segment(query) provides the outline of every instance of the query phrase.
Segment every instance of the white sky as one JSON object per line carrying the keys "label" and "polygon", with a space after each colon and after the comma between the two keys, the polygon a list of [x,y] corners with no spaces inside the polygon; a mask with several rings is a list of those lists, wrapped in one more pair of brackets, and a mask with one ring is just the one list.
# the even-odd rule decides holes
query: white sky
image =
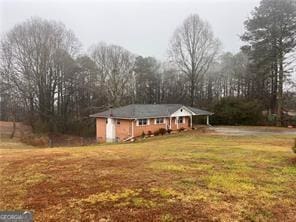
{"label": "white sky", "polygon": [[215,34],[222,42],[224,51],[237,52],[242,44],[239,39],[239,35],[243,33],[243,23],[249,15],[253,8],[259,4],[259,0],[199,0],[191,1],[147,0],[119,0],[115,1],[91,0],[51,0],[0,0],[0,33],[2,34],[11,29],[14,25],[23,21],[31,17],[38,16],[43,18],[61,21],[70,29],[72,29],[83,45],[84,51],[93,44],[102,41],[112,44],[117,44],[124,47],[134,53],[144,56],[153,56],[162,60],[166,58],[168,45],[170,39],[177,26],[181,24],[184,19],[191,14],[196,13],[211,24]]}

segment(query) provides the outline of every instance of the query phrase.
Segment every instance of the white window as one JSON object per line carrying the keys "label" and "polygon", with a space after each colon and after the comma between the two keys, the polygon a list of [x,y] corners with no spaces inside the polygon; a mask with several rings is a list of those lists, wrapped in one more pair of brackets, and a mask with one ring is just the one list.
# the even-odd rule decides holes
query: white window
{"label": "white window", "polygon": [[148,121],[149,123],[148,119],[140,119],[139,118],[138,123],[137,125],[141,126],[144,125],[148,125],[149,124]]}
{"label": "white window", "polygon": [[155,124],[163,124],[164,122],[164,118],[156,118],[155,120]]}

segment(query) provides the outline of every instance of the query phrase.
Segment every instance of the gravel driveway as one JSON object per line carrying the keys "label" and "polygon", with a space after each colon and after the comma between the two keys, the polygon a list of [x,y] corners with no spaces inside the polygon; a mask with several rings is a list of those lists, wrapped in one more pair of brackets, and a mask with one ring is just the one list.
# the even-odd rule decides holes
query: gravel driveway
{"label": "gravel driveway", "polygon": [[268,135],[276,135],[283,134],[296,135],[296,129],[283,128],[273,127],[266,127],[238,126],[213,126],[215,127],[211,128],[215,130],[217,134],[225,135],[238,136],[249,136],[261,134]]}

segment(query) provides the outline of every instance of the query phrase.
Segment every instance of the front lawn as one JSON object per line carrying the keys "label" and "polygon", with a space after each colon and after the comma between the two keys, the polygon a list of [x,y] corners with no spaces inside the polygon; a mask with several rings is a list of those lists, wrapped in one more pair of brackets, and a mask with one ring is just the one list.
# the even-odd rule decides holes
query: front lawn
{"label": "front lawn", "polygon": [[100,221],[158,221],[292,221],[296,221],[296,156],[291,149],[293,145],[293,135],[285,135],[235,136],[223,136],[188,132],[182,134],[152,138],[142,142],[127,144],[101,145],[96,146],[69,148],[53,148],[39,149],[27,146],[22,149],[20,144],[10,145],[4,144],[0,150],[1,157],[0,168],[0,209],[28,209],[34,211],[35,221]]}

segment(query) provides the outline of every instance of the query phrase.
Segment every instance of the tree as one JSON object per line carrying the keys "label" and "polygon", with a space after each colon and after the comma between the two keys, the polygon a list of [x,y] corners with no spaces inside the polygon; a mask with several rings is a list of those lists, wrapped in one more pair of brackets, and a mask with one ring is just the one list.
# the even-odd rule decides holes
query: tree
{"label": "tree", "polygon": [[283,90],[285,79],[285,74],[288,72],[285,69],[285,60],[287,55],[295,49],[296,43],[296,0],[262,0],[259,7],[256,7],[251,18],[248,19],[245,23],[246,31],[242,37],[242,40],[248,42],[250,49],[251,57],[257,68],[258,72],[257,79],[263,84],[258,87],[262,88],[266,87],[265,83],[267,78],[266,74],[270,71],[271,87],[272,95],[273,95],[272,99],[276,100],[278,120],[278,125],[281,125],[282,121],[283,95]]}
{"label": "tree", "polygon": [[232,97],[228,97],[226,98],[222,98],[219,102],[215,104],[214,109],[215,114],[212,121],[216,124],[239,125],[255,125],[260,124],[263,119],[262,112],[261,113],[262,108],[260,102],[259,102],[255,100],[250,100]]}
{"label": "tree", "polygon": [[160,102],[160,87],[161,83],[160,70],[160,65],[158,61],[154,58],[150,57],[144,58],[140,56],[136,58],[136,59],[134,67],[135,77],[136,85],[135,83],[136,89],[136,102],[139,103],[145,103],[149,104],[158,103]]}
{"label": "tree", "polygon": [[134,78],[133,74],[134,58],[133,54],[127,50],[119,46],[113,45],[106,45],[105,43],[101,43],[94,46],[90,49],[90,53],[92,58],[97,66],[98,70],[99,86],[108,96],[108,101],[109,105],[116,106],[122,105],[128,103],[134,95],[133,88],[132,91],[130,85],[133,84]]}
{"label": "tree", "polygon": [[[17,25],[5,35],[1,42],[1,67],[3,80],[7,82],[20,94],[25,105],[30,115],[30,121],[32,125],[39,121],[45,126],[46,130],[52,130],[55,122],[55,100],[58,89],[58,84],[65,79],[63,70],[65,66],[63,58],[67,55],[72,56],[78,49],[79,43],[73,33],[65,28],[63,24],[38,18],[33,18]],[[37,122],[35,118],[37,116]]]}
{"label": "tree", "polygon": [[220,44],[218,40],[214,38],[214,35],[210,26],[207,22],[202,20],[199,16],[195,14],[188,17],[179,28],[177,28],[171,40],[169,53],[172,60],[183,74],[187,77],[187,81],[189,82],[190,92],[190,102],[191,106],[194,106],[196,93],[197,84],[202,76],[207,72],[213,60],[217,54],[219,49]]}
{"label": "tree", "polygon": [[189,102],[188,97],[188,85],[185,78],[183,74],[179,72],[179,70],[166,64],[163,64],[161,73],[162,73],[161,97],[161,102],[164,103],[179,103],[184,104]]}

